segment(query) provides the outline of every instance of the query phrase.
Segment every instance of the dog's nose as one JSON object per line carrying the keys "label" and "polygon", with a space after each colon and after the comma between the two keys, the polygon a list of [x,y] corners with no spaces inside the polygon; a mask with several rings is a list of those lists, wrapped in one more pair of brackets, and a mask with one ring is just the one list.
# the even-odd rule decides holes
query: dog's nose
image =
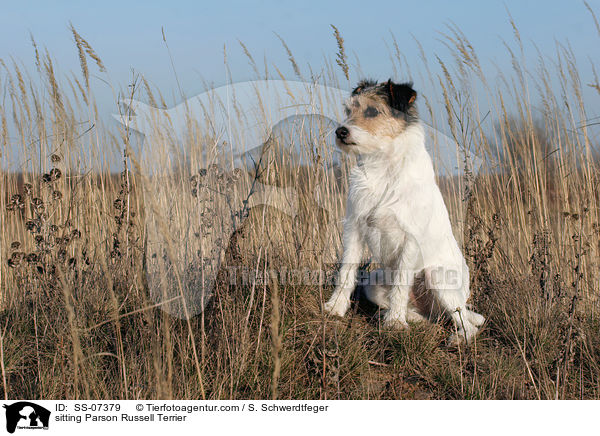
{"label": "dog's nose", "polygon": [[348,137],[349,132],[347,128],[343,126],[338,128],[337,128],[335,132],[338,139],[343,140]]}

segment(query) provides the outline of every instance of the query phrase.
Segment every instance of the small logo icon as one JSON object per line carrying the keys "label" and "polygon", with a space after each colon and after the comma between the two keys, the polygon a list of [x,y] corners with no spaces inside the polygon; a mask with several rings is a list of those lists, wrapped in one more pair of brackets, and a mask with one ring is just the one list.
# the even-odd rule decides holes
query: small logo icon
{"label": "small logo icon", "polygon": [[14,433],[17,428],[22,429],[48,429],[50,416],[51,412],[43,407],[31,402],[22,401],[7,405],[2,405],[6,410],[6,428],[9,433]]}

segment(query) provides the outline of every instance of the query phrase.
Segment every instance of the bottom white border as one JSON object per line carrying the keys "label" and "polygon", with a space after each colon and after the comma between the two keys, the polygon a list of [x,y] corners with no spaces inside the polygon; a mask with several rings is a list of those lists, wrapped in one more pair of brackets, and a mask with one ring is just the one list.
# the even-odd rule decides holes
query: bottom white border
{"label": "bottom white border", "polygon": [[[19,402],[26,400],[1,401],[3,407],[0,433],[7,434],[7,421],[19,419],[13,434],[23,436],[30,435],[115,435],[136,432],[143,434],[215,434],[271,435],[306,434],[307,430],[320,434],[327,432],[338,434],[369,434],[384,431],[400,434],[449,435],[488,434],[574,434],[590,430],[597,432],[597,412],[599,405],[596,401],[304,401],[183,401],[141,400],[119,401],[67,401],[31,400],[30,402],[49,411],[48,427],[44,430],[42,422],[44,411]],[[25,414],[30,416],[18,418],[15,413]]]}

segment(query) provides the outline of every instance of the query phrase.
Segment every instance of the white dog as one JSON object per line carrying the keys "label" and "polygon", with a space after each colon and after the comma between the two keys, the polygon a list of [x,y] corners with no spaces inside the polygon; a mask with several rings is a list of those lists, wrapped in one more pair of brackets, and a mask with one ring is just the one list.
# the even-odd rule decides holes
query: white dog
{"label": "white dog", "polygon": [[385,325],[389,327],[406,328],[411,321],[445,315],[453,321],[456,331],[450,339],[451,343],[469,342],[484,322],[484,316],[467,309],[466,302],[470,294],[468,268],[457,242],[453,235],[447,210],[436,182],[431,159],[424,145],[424,134],[414,103],[416,96],[411,84],[395,84],[391,80],[385,83],[366,81],[359,83],[346,104],[347,121],[336,130],[337,144],[342,150],[357,155],[358,165],[352,169],[344,230],[344,249],[338,285],[324,308],[328,314],[343,316],[350,306],[350,297],[356,285],[356,273],[366,244],[382,269],[374,273],[364,288],[367,298],[387,310],[384,317]]}

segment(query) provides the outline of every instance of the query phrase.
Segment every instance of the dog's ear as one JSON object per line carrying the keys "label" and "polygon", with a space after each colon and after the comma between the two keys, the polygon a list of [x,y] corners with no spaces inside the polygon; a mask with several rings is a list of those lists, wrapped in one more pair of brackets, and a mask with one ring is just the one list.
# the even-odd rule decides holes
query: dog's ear
{"label": "dog's ear", "polygon": [[385,84],[385,91],[387,94],[389,99],[389,103],[392,108],[401,112],[407,112],[409,108],[413,105],[416,99],[417,95],[416,91],[412,87],[412,83],[395,84],[391,79]]}
{"label": "dog's ear", "polygon": [[366,88],[375,86],[377,83],[376,81],[367,79],[364,79],[359,82],[352,92],[352,95],[356,95],[360,93]]}

